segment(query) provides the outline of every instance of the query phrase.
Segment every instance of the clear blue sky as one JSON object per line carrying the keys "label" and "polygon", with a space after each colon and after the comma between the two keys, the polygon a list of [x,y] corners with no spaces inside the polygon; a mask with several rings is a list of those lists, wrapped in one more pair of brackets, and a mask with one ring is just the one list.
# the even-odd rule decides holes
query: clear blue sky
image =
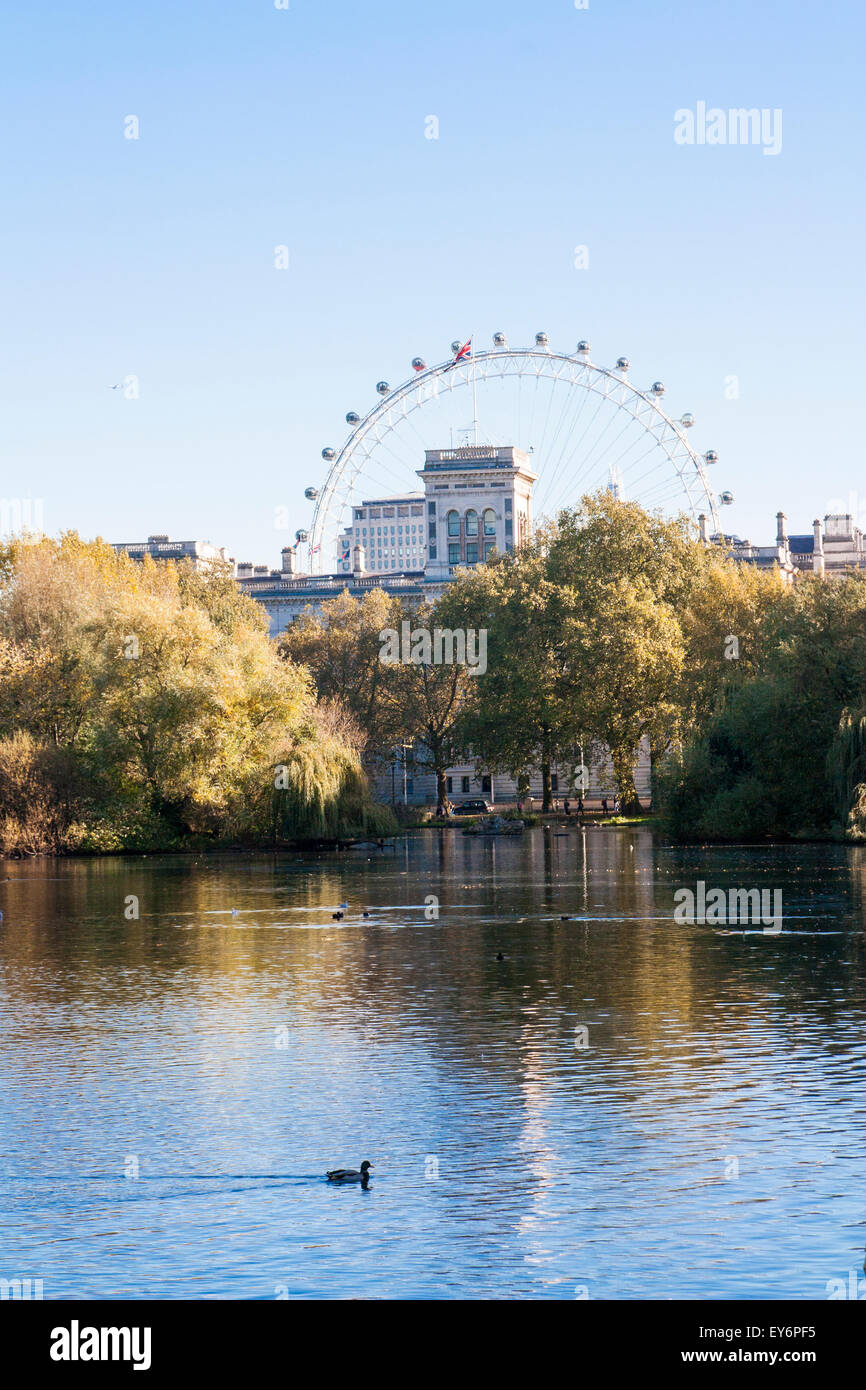
{"label": "clear blue sky", "polygon": [[[796,531],[853,491],[866,525],[863,459],[864,20],[859,4],[595,0],[582,12],[569,0],[444,0],[422,5],[383,0],[293,0],[287,12],[267,0],[89,0],[83,7],[51,1],[6,8],[2,21],[3,349],[0,396],[3,496],[44,498],[46,528],[130,540],[158,531],[227,545],[236,558],[275,563],[287,533],[274,530],[274,508],[288,504],[300,525],[310,516],[301,490],[322,477],[321,445],[341,440],[345,409],[371,406],[377,379],[404,380],[415,352],[438,361],[453,338],[503,329],[518,343],[544,328],[567,351],[584,335],[602,363],[628,353],[636,381],[665,380],[671,409],[696,413],[695,443],[721,452],[713,480],[738,498],[724,520],[742,535],[769,541],[780,505]],[[783,152],[770,158],[757,147],[675,145],[673,112],[697,104],[783,109]],[[131,372],[141,381],[138,402],[108,388]],[[274,245],[290,247],[289,271],[273,268]],[[574,245],[590,247],[589,270],[573,268]],[[124,139],[124,117],[139,116],[140,139]],[[740,399],[725,400],[725,377],[739,377]],[[426,116],[440,119],[439,140],[424,139]]]}

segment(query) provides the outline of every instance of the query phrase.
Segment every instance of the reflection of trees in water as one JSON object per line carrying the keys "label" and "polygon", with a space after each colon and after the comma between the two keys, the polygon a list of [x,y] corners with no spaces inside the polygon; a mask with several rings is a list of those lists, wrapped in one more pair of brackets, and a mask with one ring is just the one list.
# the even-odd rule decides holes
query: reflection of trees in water
{"label": "reflection of trees in water", "polygon": [[[278,1024],[333,1033],[354,1053],[358,1039],[403,1038],[407,1053],[471,1078],[482,1068],[524,1084],[559,1078],[576,1087],[587,1059],[574,1056],[574,1027],[589,1024],[594,1070],[616,1068],[616,1085],[627,1092],[677,1065],[696,1074],[742,1052],[749,1030],[795,1057],[805,1035],[832,1040],[835,1050],[861,1045],[853,1026],[866,1005],[863,935],[773,937],[730,935],[673,923],[673,890],[703,877],[711,883],[781,882],[788,901],[824,904],[828,874],[835,894],[862,920],[866,891],[866,852],[830,846],[789,847],[784,850],[668,850],[645,831],[537,831],[515,840],[465,837],[453,830],[411,836],[386,853],[215,859],[125,857],[13,865],[0,902],[6,915],[2,941],[9,992],[30,1010],[86,1008],[96,1028],[101,1009],[127,1008],[140,1018],[177,1009],[228,1040],[244,1031],[262,1035],[262,1048],[273,1047],[267,1032]],[[429,893],[441,899],[439,921],[424,921],[423,903]],[[140,919],[124,919],[124,900],[139,897]],[[353,905],[339,927],[329,914],[344,899]],[[369,903],[375,917],[363,923],[358,913]]]}

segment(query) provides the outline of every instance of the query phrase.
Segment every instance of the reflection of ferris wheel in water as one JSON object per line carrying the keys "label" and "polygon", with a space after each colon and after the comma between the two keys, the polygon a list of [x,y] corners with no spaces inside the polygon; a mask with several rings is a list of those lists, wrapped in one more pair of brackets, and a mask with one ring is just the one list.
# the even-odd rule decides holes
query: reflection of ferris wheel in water
{"label": "reflection of ferris wheel in water", "polygon": [[[666,388],[657,380],[644,390],[628,382],[629,360],[621,356],[612,369],[591,362],[589,342],[581,341],[572,355],[552,351],[546,333],[537,333],[532,349],[509,349],[504,333],[496,333],[492,350],[471,353],[468,344],[452,343],[452,358],[429,368],[421,358],[412,359],[413,377],[397,388],[378,382],[379,401],[364,417],[351,410],[345,417],[350,433],[341,447],[321,450],[329,469],[323,487],[308,487],[304,495],[316,504],[312,525],[295,536],[306,552],[300,567],[316,573],[334,569],[339,541],[351,524],[353,506],[365,501],[422,492],[417,472],[423,465],[425,450],[469,443],[515,446],[532,454],[532,468],[538,475],[531,504],[535,521],[576,503],[582,495],[607,487],[618,496],[664,512],[684,512],[696,520],[703,512],[712,531],[719,530],[718,506],[734,501],[730,493],[713,494],[705,470],[719,459],[714,450],[696,454],[686,437],[695,420],[689,413],[673,419],[660,406]],[[472,424],[455,427],[455,412],[463,386],[473,413]],[[479,396],[483,419],[479,426]]]}

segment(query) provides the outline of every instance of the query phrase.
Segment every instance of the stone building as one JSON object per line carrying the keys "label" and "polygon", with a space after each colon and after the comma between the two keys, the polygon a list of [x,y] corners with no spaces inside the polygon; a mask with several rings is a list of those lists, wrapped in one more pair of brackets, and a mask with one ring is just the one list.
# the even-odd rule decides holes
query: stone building
{"label": "stone building", "polygon": [[778,568],[786,582],[794,582],[803,572],[835,577],[854,569],[866,568],[866,547],[863,533],[850,514],[826,514],[823,521],[815,518],[810,534],[788,534],[786,515],[780,511],[777,515],[776,541],[774,545],[758,546],[734,536],[712,536],[712,542],[723,545],[735,560],[765,569]]}
{"label": "stone building", "polygon": [[148,537],[146,542],[113,543],[112,548],[119,552],[125,552],[135,560],[142,561],[146,555],[156,560],[171,561],[190,560],[196,569],[205,570],[215,563],[229,564],[232,574],[236,573],[236,563],[225,547],[217,547],[209,543],[200,541],[173,541],[165,534],[156,534]]}
{"label": "stone building", "polygon": [[536,478],[529,455],[511,446],[471,445],[425,452],[424,466],[417,471],[425,491],[363,501],[353,504],[351,523],[340,536],[334,574],[313,576],[297,573],[294,547],[283,547],[281,570],[242,564],[237,567],[238,584],[267,610],[272,635],[278,635],[308,607],[315,607],[345,590],[356,597],[376,586],[412,599],[434,601],[459,567],[483,563],[494,549],[506,554],[530,535],[532,522],[532,488]]}

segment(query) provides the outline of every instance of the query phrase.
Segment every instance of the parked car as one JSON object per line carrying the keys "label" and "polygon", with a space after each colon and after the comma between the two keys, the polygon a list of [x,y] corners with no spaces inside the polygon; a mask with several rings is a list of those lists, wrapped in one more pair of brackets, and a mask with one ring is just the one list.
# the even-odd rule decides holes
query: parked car
{"label": "parked car", "polygon": [[483,815],[490,814],[494,808],[484,799],[478,798],[464,801],[460,804],[456,804],[453,808],[453,814],[458,815]]}

